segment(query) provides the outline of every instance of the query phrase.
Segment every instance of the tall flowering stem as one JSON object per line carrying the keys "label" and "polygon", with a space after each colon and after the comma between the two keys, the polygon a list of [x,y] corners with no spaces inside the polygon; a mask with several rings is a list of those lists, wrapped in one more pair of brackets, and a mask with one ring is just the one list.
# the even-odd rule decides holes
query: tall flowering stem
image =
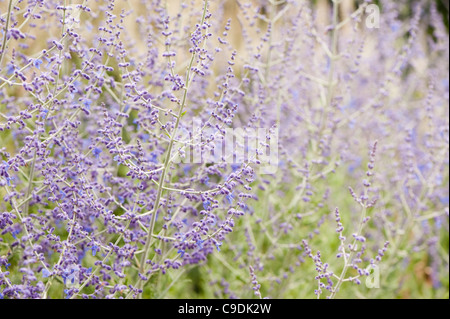
{"label": "tall flowering stem", "polygon": [[[176,117],[176,122],[172,133],[170,137],[170,141],[166,152],[166,156],[160,179],[154,206],[152,213],[150,225],[140,263],[140,271],[143,273],[146,269],[146,261],[148,256],[149,250],[152,245],[157,213],[164,188],[167,170],[168,170],[171,163],[172,150],[177,133],[187,100],[189,86],[192,79],[191,74],[196,55],[196,50],[193,50],[192,55],[187,68],[185,81],[185,85],[183,88],[184,92],[180,108]],[[208,0],[205,0],[201,22],[201,27],[204,24],[208,6]]]}
{"label": "tall flowering stem", "polygon": [[339,25],[339,5],[342,0],[332,0],[333,6],[332,12],[331,39],[331,46],[328,57],[329,61],[329,67],[327,83],[327,92],[325,104],[323,108],[323,112],[320,125],[320,134],[322,134],[326,127],[328,119],[328,113],[331,109],[335,86],[335,77],[336,61],[340,58],[338,54]]}
{"label": "tall flowering stem", "polygon": [[[442,19],[442,6],[433,1],[388,1],[355,0],[311,1],[270,0],[210,1],[132,0],[78,1],[56,0],[34,1],[0,0],[0,295],[0,299],[41,298],[253,298],[389,298],[444,297],[448,295],[449,138],[448,29]],[[411,274],[417,279],[404,284]]]}
{"label": "tall flowering stem", "polygon": [[10,19],[11,15],[12,5],[13,0],[9,0],[8,5],[6,21],[5,27],[3,33],[3,37],[0,55],[0,69],[2,66],[3,58],[6,51],[6,47],[9,29]]}

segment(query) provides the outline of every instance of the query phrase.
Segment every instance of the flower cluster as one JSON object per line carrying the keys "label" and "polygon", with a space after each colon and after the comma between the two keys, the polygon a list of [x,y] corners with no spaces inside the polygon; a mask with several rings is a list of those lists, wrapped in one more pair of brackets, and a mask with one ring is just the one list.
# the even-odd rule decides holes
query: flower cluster
{"label": "flower cluster", "polygon": [[[357,295],[368,297],[417,297],[424,290],[439,298],[448,295],[449,127],[448,32],[435,2],[378,1],[382,13],[378,17],[372,1],[298,1],[294,0],[266,1],[124,1],[27,1],[0,0],[0,293],[0,298],[153,298],[192,296],[226,298],[269,297],[276,298],[345,297]],[[244,138],[226,139],[229,129],[239,130]],[[417,277],[417,288],[406,285],[411,275]],[[270,162],[271,170],[263,170],[275,153],[277,162]],[[368,286],[379,281],[380,290]]]}

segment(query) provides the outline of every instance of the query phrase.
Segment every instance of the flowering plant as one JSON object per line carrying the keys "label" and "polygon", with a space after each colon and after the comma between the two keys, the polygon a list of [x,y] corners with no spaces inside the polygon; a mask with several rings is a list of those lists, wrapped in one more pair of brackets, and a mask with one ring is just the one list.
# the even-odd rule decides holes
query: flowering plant
{"label": "flowering plant", "polygon": [[435,1],[378,1],[299,1],[291,0],[225,1],[197,0],[182,2],[167,0],[138,1],[2,0],[0,4],[0,238],[0,298],[183,298],[190,296],[224,298],[448,297],[449,133],[448,31]]}

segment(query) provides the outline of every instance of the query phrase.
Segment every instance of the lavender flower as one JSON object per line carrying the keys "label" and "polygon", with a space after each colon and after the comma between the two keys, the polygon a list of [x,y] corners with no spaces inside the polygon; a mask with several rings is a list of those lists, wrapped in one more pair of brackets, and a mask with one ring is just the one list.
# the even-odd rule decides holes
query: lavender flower
{"label": "lavender flower", "polygon": [[[401,1],[380,1],[379,17],[372,1],[317,1],[218,1],[198,0],[187,2],[131,1],[128,7],[114,0],[69,4],[60,0],[30,2],[0,1],[0,263],[0,299],[41,298],[162,298],[166,297],[263,298],[347,298],[351,297],[386,298],[434,296],[440,298],[448,296],[449,128],[448,29],[435,2],[415,1],[412,7]],[[408,275],[418,278],[411,287],[401,286]],[[227,139],[229,130],[242,133]],[[276,153],[276,163],[268,161]]]}

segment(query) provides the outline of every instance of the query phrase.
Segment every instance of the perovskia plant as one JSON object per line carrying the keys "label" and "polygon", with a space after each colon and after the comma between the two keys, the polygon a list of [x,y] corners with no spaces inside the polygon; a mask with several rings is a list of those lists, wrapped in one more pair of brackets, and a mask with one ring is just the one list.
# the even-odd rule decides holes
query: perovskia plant
{"label": "perovskia plant", "polygon": [[[448,159],[449,143],[448,32],[435,1],[316,1],[189,1],[185,3],[168,0],[40,1],[1,0],[0,5],[0,205],[0,298],[27,298],[448,298]],[[267,175],[262,168],[271,144],[276,138],[278,153],[276,170]],[[229,128],[245,134],[226,154],[220,152]],[[268,131],[255,146],[250,137],[261,127]],[[203,161],[192,160],[198,154]]]}

